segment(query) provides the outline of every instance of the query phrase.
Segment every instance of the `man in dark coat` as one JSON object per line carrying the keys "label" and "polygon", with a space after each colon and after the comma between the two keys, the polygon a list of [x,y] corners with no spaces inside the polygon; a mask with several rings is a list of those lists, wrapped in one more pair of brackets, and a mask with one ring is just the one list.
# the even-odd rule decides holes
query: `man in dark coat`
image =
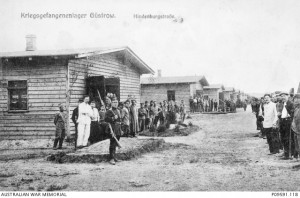
{"label": "man in dark coat", "polygon": [[59,141],[59,145],[58,149],[63,149],[62,148],[63,140],[64,140],[66,132],[65,130],[66,128],[66,114],[64,112],[64,106],[61,105],[59,108],[60,111],[56,114],[54,119],[54,123],[56,127],[56,130],[54,144],[53,149],[57,149],[56,147]]}
{"label": "man in dark coat", "polygon": [[300,153],[300,93],[296,93],[293,100],[294,104],[293,120],[292,125],[292,134],[290,135],[294,136],[295,149],[294,154],[294,158],[298,158]]}
{"label": "man in dark coat", "polygon": [[[117,140],[120,140],[121,134],[122,136],[121,123],[121,114],[118,108],[118,102],[116,98],[113,98],[111,104],[111,108],[105,112],[105,122],[109,123],[110,124],[113,131],[110,132],[114,134]],[[109,163],[113,165],[115,165],[115,162],[120,161],[116,159],[116,152],[117,142],[113,136],[114,135],[111,135],[110,139],[109,154]]]}
{"label": "man in dark coat", "polygon": [[[71,119],[75,126],[75,150],[77,147],[77,143],[78,129],[78,125],[77,121],[78,117],[78,106],[73,110],[73,111]],[[81,99],[78,100],[78,105],[83,102],[83,100]]]}
{"label": "man in dark coat", "polygon": [[210,111],[212,112],[214,107],[214,103],[212,98],[210,101]]}

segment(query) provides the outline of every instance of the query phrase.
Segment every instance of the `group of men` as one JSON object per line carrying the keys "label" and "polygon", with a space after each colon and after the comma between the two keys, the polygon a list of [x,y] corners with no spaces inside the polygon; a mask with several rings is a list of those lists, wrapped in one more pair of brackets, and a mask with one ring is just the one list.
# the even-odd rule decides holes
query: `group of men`
{"label": "group of men", "polygon": [[218,111],[218,103],[216,99],[210,99],[209,97],[205,97],[202,96],[198,97],[191,97],[189,101],[190,105],[190,109],[191,113],[198,112],[207,112]]}
{"label": "group of men", "polygon": [[254,98],[251,103],[252,111],[256,116],[257,130],[261,130],[260,131],[259,137],[266,139],[269,146],[270,154],[275,154],[280,153],[280,150],[283,150],[283,159],[298,158],[300,153],[300,146],[299,148],[300,140],[300,93],[294,95],[293,92],[290,93],[282,92],[276,95],[266,94],[260,99]]}
{"label": "group of men", "polygon": [[[186,113],[184,102],[183,99],[180,104],[172,101],[164,101],[157,105],[156,101],[145,101],[145,103],[141,103],[138,109],[135,99],[129,99],[123,102],[119,102],[116,97],[106,97],[104,102],[101,100],[99,109],[95,107],[97,106],[96,101],[90,101],[90,96],[85,96],[83,100],[79,100],[78,106],[73,111],[72,118],[71,118],[75,126],[76,135],[75,148],[82,148],[105,139],[110,138],[110,145],[109,150],[110,156],[109,163],[114,164],[118,161],[115,156],[117,144],[121,136],[130,137],[136,137],[141,132],[153,126],[155,130],[158,125],[165,124],[171,120],[172,115],[174,115],[175,119],[180,119],[184,121]],[[65,136],[65,121],[66,117],[62,106],[60,112],[56,114],[54,123],[55,123],[57,130],[54,145],[55,150],[59,141],[59,148],[61,148],[63,140]]]}

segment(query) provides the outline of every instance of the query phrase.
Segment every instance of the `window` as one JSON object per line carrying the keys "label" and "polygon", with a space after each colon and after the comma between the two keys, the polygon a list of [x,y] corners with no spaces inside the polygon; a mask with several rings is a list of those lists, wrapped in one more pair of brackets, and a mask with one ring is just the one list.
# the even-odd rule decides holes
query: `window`
{"label": "window", "polygon": [[28,109],[27,92],[27,81],[25,80],[20,80],[18,81],[8,81],[8,85],[9,103],[8,110],[11,111],[26,110]]}
{"label": "window", "polygon": [[173,90],[169,90],[168,89],[167,94],[168,101],[172,100],[175,101],[175,91]]}

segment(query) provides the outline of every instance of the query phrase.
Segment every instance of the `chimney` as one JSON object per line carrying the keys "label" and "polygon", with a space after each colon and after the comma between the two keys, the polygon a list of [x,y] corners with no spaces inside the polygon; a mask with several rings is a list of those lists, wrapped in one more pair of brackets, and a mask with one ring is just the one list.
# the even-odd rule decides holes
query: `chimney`
{"label": "chimney", "polygon": [[36,36],[32,34],[28,35],[26,35],[26,51],[35,51],[36,49]]}
{"label": "chimney", "polygon": [[163,76],[161,74],[161,70],[158,70],[158,75],[157,73],[158,77],[159,77]]}

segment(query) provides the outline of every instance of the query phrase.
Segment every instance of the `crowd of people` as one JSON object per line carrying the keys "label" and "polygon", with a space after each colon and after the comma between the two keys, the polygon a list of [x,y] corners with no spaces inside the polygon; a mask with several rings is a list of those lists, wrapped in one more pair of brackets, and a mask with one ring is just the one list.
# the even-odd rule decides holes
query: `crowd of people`
{"label": "crowd of people", "polygon": [[[82,148],[94,143],[110,138],[110,145],[109,149],[110,157],[109,163],[114,164],[118,161],[115,156],[117,146],[121,136],[128,137],[137,137],[139,133],[152,128],[154,131],[159,125],[174,124],[181,120],[182,122],[185,120],[186,112],[186,108],[183,100],[179,103],[176,101],[164,101],[157,104],[156,100],[147,101],[140,103],[140,107],[137,106],[137,100],[130,98],[123,102],[119,102],[114,94],[108,94],[103,102],[100,97],[100,101],[90,100],[90,96],[86,96],[82,99],[78,101],[78,106],[73,111],[71,118],[75,126],[75,148]],[[56,126],[56,133],[53,148],[56,149],[61,149],[66,133],[66,114],[63,106],[59,106],[60,111],[55,115],[54,122]]]}
{"label": "crowd of people", "polygon": [[212,99],[208,97],[198,96],[200,97],[191,97],[189,101],[190,107],[190,109],[191,113],[198,112],[207,112],[218,111],[218,101],[216,99]]}
{"label": "crowd of people", "polygon": [[[234,101],[232,99],[230,100],[224,99],[226,100],[222,101],[220,99],[219,104],[217,100],[218,99],[209,98],[207,95],[206,97],[202,96],[198,96],[194,97],[191,97],[189,101],[190,109],[191,113],[198,112],[216,112],[220,111],[224,112],[225,111],[229,111],[233,112],[236,111],[236,105]],[[245,102],[246,106],[243,105],[244,109],[247,105]]]}
{"label": "crowd of people", "polygon": [[[259,129],[259,137],[266,139],[269,146],[270,154],[277,154],[284,159],[298,158],[300,153],[300,94],[293,94],[293,92],[288,93],[282,92],[278,94],[266,94],[261,99],[253,98],[251,102],[252,111],[256,116],[257,131]],[[283,152],[281,156],[281,151]]]}

